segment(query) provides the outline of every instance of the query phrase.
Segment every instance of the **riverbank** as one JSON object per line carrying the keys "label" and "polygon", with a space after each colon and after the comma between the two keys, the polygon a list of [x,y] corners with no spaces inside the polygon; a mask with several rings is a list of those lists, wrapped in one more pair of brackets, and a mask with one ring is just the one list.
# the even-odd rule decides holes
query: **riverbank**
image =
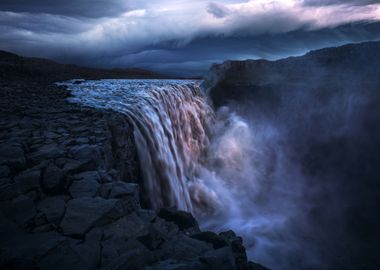
{"label": "riverbank", "polygon": [[14,74],[8,79],[4,75],[0,81],[1,104],[0,109],[0,228],[0,264],[2,269],[93,269],[97,268],[118,269],[264,269],[253,263],[248,263],[241,238],[230,231],[218,234],[210,232],[201,232],[195,219],[188,213],[166,209],[157,212],[145,209],[140,200],[140,175],[133,138],[133,127],[118,113],[82,107],[65,101],[70,93],[63,88],[51,84],[52,78],[41,75],[34,77]]}

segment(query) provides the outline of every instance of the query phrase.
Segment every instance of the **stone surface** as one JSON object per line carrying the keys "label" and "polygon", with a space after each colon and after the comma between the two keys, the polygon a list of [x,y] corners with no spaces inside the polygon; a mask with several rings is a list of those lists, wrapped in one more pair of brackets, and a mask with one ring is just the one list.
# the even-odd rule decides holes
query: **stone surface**
{"label": "stone surface", "polygon": [[1,205],[1,209],[5,216],[22,226],[25,226],[27,222],[33,218],[36,214],[36,211],[34,203],[28,196],[23,195],[19,195],[19,196],[15,198],[8,202],[4,203]]}
{"label": "stone surface", "polygon": [[85,179],[87,180],[82,180],[74,181],[71,185],[69,190],[70,194],[73,198],[90,197],[94,197],[96,195],[99,188],[99,183],[95,180]]}
{"label": "stone surface", "polygon": [[175,223],[179,228],[183,230],[188,229],[193,229],[197,232],[199,230],[199,226],[197,222],[193,216],[189,213],[184,211],[180,211],[172,209],[161,209],[158,214],[158,216],[168,221]]}
{"label": "stone surface", "polygon": [[71,200],[67,203],[67,207],[65,215],[62,221],[61,226],[65,235],[72,235],[76,236],[85,234],[89,230],[96,225],[101,225],[122,216],[124,214],[124,210],[122,205],[120,201],[116,199],[105,199],[98,197],[94,198],[80,198]]}
{"label": "stone surface", "polygon": [[63,170],[59,168],[51,162],[46,169],[44,174],[43,177],[43,188],[48,192],[52,193],[56,193],[65,188],[65,179],[64,175]]}
{"label": "stone surface", "polygon": [[59,222],[63,216],[64,212],[65,212],[66,204],[63,198],[59,196],[55,196],[57,197],[49,197],[42,201],[37,205],[37,209],[44,214],[49,222]]}
{"label": "stone surface", "polygon": [[40,169],[32,169],[24,171],[15,177],[14,180],[19,190],[24,193],[34,189],[36,189],[40,187],[41,176],[41,172]]}

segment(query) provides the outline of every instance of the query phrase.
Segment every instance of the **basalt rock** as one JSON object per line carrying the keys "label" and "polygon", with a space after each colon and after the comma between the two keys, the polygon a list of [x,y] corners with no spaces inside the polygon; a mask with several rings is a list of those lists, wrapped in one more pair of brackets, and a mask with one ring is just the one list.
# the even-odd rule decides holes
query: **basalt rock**
{"label": "basalt rock", "polygon": [[[190,213],[168,209],[157,211],[142,209],[140,171],[133,135],[133,127],[123,115],[112,112],[80,107],[65,100],[70,94],[63,88],[46,83],[68,78],[67,73],[48,78],[42,77],[33,71],[16,76],[17,70],[4,71],[0,54],[0,88],[0,269],[7,269],[176,269],[210,269],[210,265],[226,265],[226,259],[220,255],[221,240],[214,234],[195,234],[191,237],[186,234],[199,233],[198,223]],[[16,55],[5,61],[20,61]],[[230,242],[226,240],[227,248],[232,249]],[[16,80],[11,80],[3,74],[7,74]]]}

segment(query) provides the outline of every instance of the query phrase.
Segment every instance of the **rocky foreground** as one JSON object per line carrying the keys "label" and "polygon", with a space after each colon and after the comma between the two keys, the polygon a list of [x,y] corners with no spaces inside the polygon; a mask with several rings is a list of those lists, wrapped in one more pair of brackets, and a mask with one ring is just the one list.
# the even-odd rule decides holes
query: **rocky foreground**
{"label": "rocky foreground", "polygon": [[265,269],[259,265],[248,262],[242,240],[231,231],[221,233],[201,232],[196,220],[189,213],[167,209],[156,211],[144,209],[136,153],[133,141],[132,128],[122,115],[112,112],[80,107],[65,100],[70,92],[51,84],[52,79],[44,78],[43,71],[40,75],[2,76],[0,85],[0,269],[7,269],[216,269]]}

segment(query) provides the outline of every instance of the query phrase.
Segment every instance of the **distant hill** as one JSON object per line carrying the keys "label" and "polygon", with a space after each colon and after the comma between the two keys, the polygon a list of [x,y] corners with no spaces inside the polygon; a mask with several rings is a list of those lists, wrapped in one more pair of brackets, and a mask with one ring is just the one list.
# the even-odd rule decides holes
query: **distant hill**
{"label": "distant hill", "polygon": [[310,92],[320,92],[327,88],[331,91],[336,91],[343,88],[348,89],[356,85],[361,86],[371,87],[380,87],[380,41],[377,42],[368,42],[357,44],[351,44],[339,47],[316,50],[299,57],[292,57],[275,61],[259,60],[235,61],[227,61],[221,64],[215,64],[211,67],[207,81],[210,95],[216,105],[220,105],[231,100],[244,100],[248,97],[250,98],[268,96],[277,96],[301,89]]}
{"label": "distant hill", "polygon": [[51,60],[38,58],[24,57],[4,51],[0,51],[0,80],[13,80],[30,79],[50,82],[59,81],[78,78],[89,79],[136,78],[168,78],[169,76],[164,75],[153,72],[147,70],[131,68],[121,69],[102,69],[83,67],[70,64],[60,64]]}

